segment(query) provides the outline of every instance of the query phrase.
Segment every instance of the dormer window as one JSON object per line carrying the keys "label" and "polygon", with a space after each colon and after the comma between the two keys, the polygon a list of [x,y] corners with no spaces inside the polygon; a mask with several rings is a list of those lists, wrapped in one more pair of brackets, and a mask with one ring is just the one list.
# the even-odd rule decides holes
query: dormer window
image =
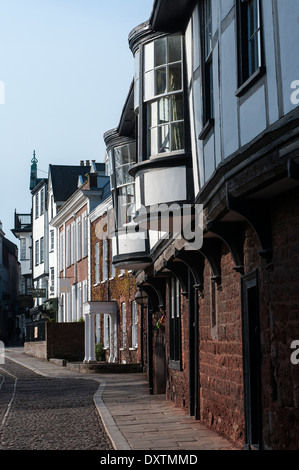
{"label": "dormer window", "polygon": [[135,141],[127,144],[121,145],[108,152],[109,162],[109,172],[111,185],[111,189],[114,195],[115,207],[117,207],[117,227],[119,228],[126,224],[131,222],[134,214],[135,191],[134,188],[134,178],[129,175],[129,169],[136,161],[136,146]]}
{"label": "dormer window", "polygon": [[147,139],[147,159],[170,152],[183,151],[184,147],[184,112],[183,89],[183,68],[182,37],[179,35],[172,35],[172,36],[160,38],[144,46],[144,92],[143,96],[146,107]]}

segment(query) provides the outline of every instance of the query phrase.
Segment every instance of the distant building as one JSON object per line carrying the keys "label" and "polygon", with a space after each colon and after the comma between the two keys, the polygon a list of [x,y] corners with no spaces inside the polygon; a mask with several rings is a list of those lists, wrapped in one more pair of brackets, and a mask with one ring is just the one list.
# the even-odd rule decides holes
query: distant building
{"label": "distant building", "polygon": [[91,210],[99,204],[106,195],[106,189],[109,194],[109,179],[105,174],[105,164],[95,164],[85,170],[85,174],[77,175],[76,182],[76,189],[72,192],[56,214],[51,221],[51,225],[56,232],[57,264],[55,271],[57,272],[57,288],[59,299],[59,303],[58,322],[68,322],[77,321],[83,318],[83,303],[88,300],[89,278],[89,229],[88,216]]}
{"label": "distant building", "polygon": [[16,314],[17,315],[20,272],[20,265],[18,261],[18,247],[5,237],[5,234],[2,229],[2,222],[0,222],[0,339],[6,343],[11,340],[15,340],[18,334],[19,325]]}
{"label": "distant building", "polygon": [[37,164],[38,162],[34,151],[31,167],[30,187],[32,196],[32,246],[33,278],[33,287],[34,307],[31,311],[31,315],[33,319],[37,319],[43,316],[59,319],[59,275],[58,246],[57,233],[52,222],[63,205],[77,189],[80,184],[86,179],[86,175],[93,169],[103,174],[105,173],[105,166],[103,163],[99,169],[94,161],[81,161],[79,165],[49,165],[48,178],[37,178]]}
{"label": "distant building", "polygon": [[11,231],[19,241],[20,280],[19,284],[18,307],[18,313],[20,325],[20,337],[22,338],[25,333],[25,326],[26,320],[29,320],[29,310],[33,307],[32,290],[33,285],[32,282],[32,214],[23,214],[15,212],[14,223],[14,227]]}

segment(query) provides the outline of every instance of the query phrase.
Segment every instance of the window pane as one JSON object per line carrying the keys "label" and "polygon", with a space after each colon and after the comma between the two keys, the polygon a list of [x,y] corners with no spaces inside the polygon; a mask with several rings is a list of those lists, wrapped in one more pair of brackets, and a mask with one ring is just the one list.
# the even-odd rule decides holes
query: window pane
{"label": "window pane", "polygon": [[121,186],[121,185],[125,184],[126,180],[125,182],[126,175],[125,174],[125,168],[127,167],[119,167],[116,171],[116,183],[117,187]]}
{"label": "window pane", "polygon": [[135,55],[134,68],[134,77],[136,81],[139,78],[140,74],[140,53],[138,50]]}
{"label": "window pane", "polygon": [[150,72],[145,73],[144,78],[144,98],[146,101],[154,97],[155,95],[154,71],[150,71]]}
{"label": "window pane", "polygon": [[129,147],[129,152],[130,158],[129,160],[132,166],[133,163],[134,165],[136,161],[136,145],[134,144],[130,144]]}
{"label": "window pane", "polygon": [[172,124],[172,151],[185,149],[184,148],[184,124],[182,123],[174,123],[176,124]]}
{"label": "window pane", "polygon": [[166,69],[164,66],[163,68],[157,69],[155,73],[155,80],[156,84],[155,85],[156,95],[158,95],[166,93]]}
{"label": "window pane", "polygon": [[139,106],[139,102],[140,84],[140,80],[138,79],[136,79],[134,85],[134,109],[137,109]]}
{"label": "window pane", "polygon": [[153,69],[154,65],[154,43],[150,43],[150,44],[145,45],[144,50],[144,68],[145,72],[146,72]]}
{"label": "window pane", "polygon": [[258,9],[258,5],[257,0],[251,0],[248,4],[248,60],[249,76],[253,74],[257,69],[259,65],[259,26]]}
{"label": "window pane", "polygon": [[251,76],[257,69],[259,65],[258,62],[258,36],[257,34],[253,36],[253,37],[249,42],[248,58],[249,76]]}
{"label": "window pane", "polygon": [[113,172],[113,155],[112,151],[109,151],[108,154],[109,169],[110,175],[110,181],[111,189],[115,188],[114,187]]}
{"label": "window pane", "polygon": [[156,41],[155,42],[155,66],[163,65],[166,64],[166,38],[162,39],[160,39]]}
{"label": "window pane", "polygon": [[157,110],[157,100],[149,105],[149,125],[150,127],[154,127],[157,126],[158,121]]}
{"label": "window pane", "polygon": [[252,0],[248,2],[248,39],[250,39],[255,32],[256,32],[258,28],[258,24],[257,5],[257,0]]}
{"label": "window pane", "polygon": [[167,126],[163,126],[159,127],[159,145],[158,143],[159,149],[159,153],[168,152],[170,151],[169,144],[169,125],[165,125]]}
{"label": "window pane", "polygon": [[149,130],[149,147],[148,152],[149,156],[152,155],[157,155],[158,151],[157,142],[157,128],[156,128]]}
{"label": "window pane", "polygon": [[162,97],[159,101],[159,124],[168,123],[170,119],[169,118],[169,98],[167,97],[163,98]]}
{"label": "window pane", "polygon": [[121,165],[122,163],[122,153],[120,148],[116,148],[115,151],[115,165],[116,167]]}
{"label": "window pane", "polygon": [[108,153],[109,171],[111,175],[112,172],[113,174],[113,164],[112,153],[111,149]]}
{"label": "window pane", "polygon": [[176,94],[171,97],[172,106],[172,110],[171,121],[176,121],[185,119],[184,118],[184,109],[183,94]]}
{"label": "window pane", "polygon": [[130,160],[129,153],[129,149],[127,145],[126,145],[120,148],[121,155],[121,164],[128,164]]}
{"label": "window pane", "polygon": [[127,196],[130,201],[132,197],[134,198],[135,191],[134,190],[134,184],[130,184],[132,185],[128,185],[127,188]]}
{"label": "window pane", "polygon": [[124,165],[117,170],[117,186],[119,186],[128,183],[132,181],[132,177],[130,176],[128,172],[129,170],[129,165]]}
{"label": "window pane", "polygon": [[180,64],[176,64],[169,66],[169,76],[168,81],[169,79],[168,86],[169,90],[167,91],[174,91],[181,90],[182,88],[182,81],[181,64],[179,63]]}
{"label": "window pane", "polygon": [[168,50],[169,58],[168,62],[170,63],[178,61],[180,61],[182,57],[181,44],[181,37],[179,36],[172,36],[168,38]]}
{"label": "window pane", "polygon": [[204,14],[205,34],[205,59],[207,59],[209,55],[212,50],[212,19],[211,4],[211,0],[205,0],[204,7]]}

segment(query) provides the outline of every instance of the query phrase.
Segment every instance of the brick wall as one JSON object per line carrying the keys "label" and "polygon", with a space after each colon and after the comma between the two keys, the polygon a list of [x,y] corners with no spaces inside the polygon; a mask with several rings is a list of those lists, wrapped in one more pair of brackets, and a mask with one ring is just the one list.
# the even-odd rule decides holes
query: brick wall
{"label": "brick wall", "polygon": [[61,359],[65,359],[69,361],[83,361],[84,357],[84,324],[80,322],[76,323],[58,323],[46,322],[46,341],[30,342],[24,342],[24,349],[25,353],[42,359],[49,359],[54,358]]}
{"label": "brick wall", "polygon": [[83,361],[84,357],[84,323],[80,322],[70,323],[57,323],[47,322],[46,327],[47,354],[47,358],[54,358],[65,359],[69,361]]}

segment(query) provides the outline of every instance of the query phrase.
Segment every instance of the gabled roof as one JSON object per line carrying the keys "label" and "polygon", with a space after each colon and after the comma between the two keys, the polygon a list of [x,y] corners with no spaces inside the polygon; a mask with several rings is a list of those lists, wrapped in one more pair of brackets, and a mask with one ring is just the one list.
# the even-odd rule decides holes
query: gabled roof
{"label": "gabled roof", "polygon": [[79,165],[75,166],[63,165],[49,165],[49,172],[51,176],[54,200],[56,202],[63,202],[69,199],[70,196],[77,190],[78,186],[78,177],[82,176],[83,180],[86,181],[86,174],[90,173],[91,167],[89,166],[83,166]]}

